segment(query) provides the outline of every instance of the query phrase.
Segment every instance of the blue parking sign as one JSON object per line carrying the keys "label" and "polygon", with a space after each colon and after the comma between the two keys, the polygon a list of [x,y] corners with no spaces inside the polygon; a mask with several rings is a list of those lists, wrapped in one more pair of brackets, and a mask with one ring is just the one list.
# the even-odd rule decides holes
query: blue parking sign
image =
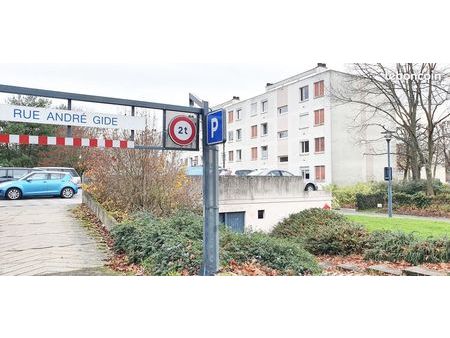
{"label": "blue parking sign", "polygon": [[218,144],[226,142],[226,124],[225,111],[222,109],[208,113],[207,118],[207,145],[211,145]]}

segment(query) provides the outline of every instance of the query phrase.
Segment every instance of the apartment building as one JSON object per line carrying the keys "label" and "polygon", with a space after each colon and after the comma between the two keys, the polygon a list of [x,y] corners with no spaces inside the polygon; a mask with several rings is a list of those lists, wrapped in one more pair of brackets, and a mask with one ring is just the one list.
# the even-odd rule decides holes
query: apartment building
{"label": "apartment building", "polygon": [[[340,88],[347,74],[329,69],[321,62],[314,68],[276,83],[267,83],[264,93],[242,101],[238,97],[214,107],[226,109],[227,121],[227,143],[219,146],[219,166],[230,170],[249,169],[281,169],[323,184],[335,183],[341,185],[383,179],[383,168],[386,164],[386,157],[373,155],[385,152],[386,142],[382,139],[378,128],[368,128],[361,132],[355,128],[360,117],[360,109],[336,103],[331,94],[331,88]],[[188,161],[188,165],[201,165],[201,155],[190,153]],[[372,142],[363,142],[370,139]]]}

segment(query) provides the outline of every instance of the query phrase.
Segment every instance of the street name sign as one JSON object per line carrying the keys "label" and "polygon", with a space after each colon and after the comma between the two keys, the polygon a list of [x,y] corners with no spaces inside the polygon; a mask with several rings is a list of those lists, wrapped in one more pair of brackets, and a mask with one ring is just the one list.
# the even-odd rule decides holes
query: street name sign
{"label": "street name sign", "polygon": [[226,142],[226,124],[225,111],[222,109],[208,113],[207,118],[207,139],[206,141],[207,145],[213,145],[222,143]]}
{"label": "street name sign", "polygon": [[146,121],[145,117],[141,117],[107,114],[101,114],[89,112],[79,112],[71,110],[67,110],[47,108],[30,107],[14,105],[0,104],[0,120],[12,122],[20,122],[44,124],[60,125],[101,128],[137,130],[144,130],[146,126]]}

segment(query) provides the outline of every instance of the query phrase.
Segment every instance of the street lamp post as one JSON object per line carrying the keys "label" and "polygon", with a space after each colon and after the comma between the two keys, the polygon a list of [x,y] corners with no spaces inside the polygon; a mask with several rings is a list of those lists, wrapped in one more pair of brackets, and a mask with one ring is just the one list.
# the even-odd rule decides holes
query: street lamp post
{"label": "street lamp post", "polygon": [[388,165],[388,217],[392,219],[392,171],[391,164],[390,147],[390,143],[392,139],[392,132],[390,131],[385,131],[383,133],[387,143],[387,147]]}

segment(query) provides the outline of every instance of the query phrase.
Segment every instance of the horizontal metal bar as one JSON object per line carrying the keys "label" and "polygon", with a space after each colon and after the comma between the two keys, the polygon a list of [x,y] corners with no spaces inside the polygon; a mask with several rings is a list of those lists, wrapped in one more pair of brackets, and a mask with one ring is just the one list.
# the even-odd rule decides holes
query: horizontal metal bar
{"label": "horizontal metal bar", "polygon": [[39,89],[6,85],[0,85],[0,92],[23,95],[27,95],[59,99],[63,99],[80,101],[126,106],[131,106],[143,108],[166,110],[199,114],[203,111],[199,108],[166,104],[135,100],[124,99],[107,97],[72,93]]}
{"label": "horizontal metal bar", "polygon": [[145,150],[164,150],[166,149],[162,146],[152,146],[138,145],[134,145],[134,149]]}

